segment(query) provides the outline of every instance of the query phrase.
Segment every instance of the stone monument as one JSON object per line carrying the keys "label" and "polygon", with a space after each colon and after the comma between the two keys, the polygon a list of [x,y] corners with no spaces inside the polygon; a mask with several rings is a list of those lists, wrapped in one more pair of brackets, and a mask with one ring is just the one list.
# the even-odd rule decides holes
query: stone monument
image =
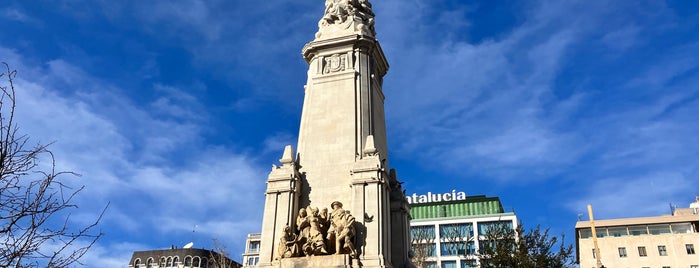
{"label": "stone monument", "polygon": [[295,154],[290,144],[284,148],[280,166],[274,165],[268,177],[262,228],[259,267],[411,267],[408,256],[409,244],[409,207],[395,171],[388,168],[386,132],[382,80],[388,69],[388,64],[375,35],[373,10],[368,0],[326,0],[324,13],[318,24],[319,29],[314,40],[304,46],[302,53],[309,67],[298,141],[298,150]]}

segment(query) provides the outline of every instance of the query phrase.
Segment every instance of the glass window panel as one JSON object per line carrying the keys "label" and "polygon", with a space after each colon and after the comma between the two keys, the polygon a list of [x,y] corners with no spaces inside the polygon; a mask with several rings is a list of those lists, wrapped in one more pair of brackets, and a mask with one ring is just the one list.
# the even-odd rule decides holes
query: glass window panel
{"label": "glass window panel", "polygon": [[646,226],[630,226],[629,229],[630,234],[635,236],[640,235],[645,235],[647,234],[647,230]]}
{"label": "glass window panel", "polygon": [[590,238],[592,237],[591,233],[591,229],[580,229],[579,232],[580,238],[584,239],[585,238]]}
{"label": "glass window panel", "polygon": [[612,236],[617,237],[626,236],[628,235],[628,231],[626,227],[610,227],[609,229],[608,227],[609,235]]}
{"label": "glass window panel", "polygon": [[478,225],[478,229],[479,235],[484,235],[490,230],[497,230],[500,228],[504,228],[504,229],[509,231],[513,230],[513,225],[511,221],[495,221],[491,222],[481,222],[476,225]]}
{"label": "glass window panel", "polygon": [[672,232],[676,234],[687,233],[692,233],[692,227],[690,223],[682,223],[680,224],[672,224],[671,226]]}
{"label": "glass window panel", "polygon": [[645,257],[647,256],[647,252],[645,246],[639,246],[638,248],[639,256],[641,257]]}
{"label": "glass window panel", "polygon": [[413,254],[420,256],[425,256],[432,257],[436,256],[436,244],[434,243],[431,243],[427,244],[413,244],[411,247],[412,252],[413,250]]}
{"label": "glass window panel", "polygon": [[441,243],[440,252],[440,256],[457,256],[470,255],[475,254],[475,243],[472,241],[464,242],[445,242]]}
{"label": "glass window panel", "polygon": [[686,245],[686,250],[687,254],[691,255],[695,254],[695,250],[693,244],[686,244],[685,247]]}
{"label": "glass window panel", "polygon": [[602,238],[607,236],[607,229],[605,228],[595,228],[596,230],[596,234],[598,238]]}
{"label": "glass window panel", "polygon": [[435,239],[435,226],[433,225],[430,225],[426,226],[414,226],[410,227],[411,239],[414,240]]}
{"label": "glass window panel", "polygon": [[619,247],[618,249],[619,257],[627,257],[627,255],[626,248],[624,247]]}
{"label": "glass window panel", "polygon": [[460,223],[458,224],[444,224],[440,225],[440,237],[442,238],[469,237],[473,236],[473,227],[471,223]]}
{"label": "glass window panel", "polygon": [[671,234],[670,225],[665,224],[667,225],[652,225],[648,227],[650,234],[654,235],[665,234]]}
{"label": "glass window panel", "polygon": [[661,245],[659,246],[658,247],[659,255],[662,256],[667,256],[666,246],[662,245]]}
{"label": "glass window panel", "polygon": [[461,268],[477,268],[478,266],[475,260],[462,260],[460,261],[461,265]]}
{"label": "glass window panel", "polygon": [[438,267],[436,262],[426,262],[425,265],[426,268],[438,268]]}
{"label": "glass window panel", "polygon": [[456,261],[442,261],[441,264],[441,268],[457,268],[457,264]]}

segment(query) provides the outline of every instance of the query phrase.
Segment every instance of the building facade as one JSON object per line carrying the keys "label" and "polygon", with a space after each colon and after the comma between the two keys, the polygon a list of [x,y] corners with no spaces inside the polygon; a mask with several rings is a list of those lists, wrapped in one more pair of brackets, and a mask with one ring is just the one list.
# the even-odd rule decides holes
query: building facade
{"label": "building facade", "polygon": [[253,233],[247,235],[246,243],[246,248],[243,254],[243,267],[252,267],[256,266],[259,261],[260,239],[261,233]]}
{"label": "building facade", "polygon": [[212,250],[189,248],[173,248],[169,249],[157,250],[135,251],[133,254],[128,266],[130,268],[241,268],[242,265]]}
{"label": "building facade", "polygon": [[[699,257],[696,253],[699,242],[699,199],[687,208],[675,208],[671,215],[665,215],[653,217],[626,218],[599,220],[594,221],[600,260],[605,267],[625,267],[640,268],[647,267],[668,268],[672,267],[693,268],[699,268]],[[589,221],[577,221],[576,226],[576,256],[581,268],[595,268],[598,260],[594,248],[591,226]]]}
{"label": "building facade", "polygon": [[477,253],[481,247],[485,246],[483,240],[485,234],[492,228],[513,228],[518,224],[515,212],[506,212],[503,207],[498,197],[474,196],[467,196],[455,192],[438,195],[429,194],[425,195],[414,195],[410,198],[411,204],[410,214],[412,218],[411,223],[411,255],[413,263],[418,267],[432,267],[453,268],[478,267],[479,261]]}

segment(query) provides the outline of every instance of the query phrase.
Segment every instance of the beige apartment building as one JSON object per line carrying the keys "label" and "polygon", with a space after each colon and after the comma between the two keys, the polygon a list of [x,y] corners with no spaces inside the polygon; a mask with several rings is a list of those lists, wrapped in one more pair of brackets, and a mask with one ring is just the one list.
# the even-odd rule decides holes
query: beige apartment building
{"label": "beige apartment building", "polygon": [[[615,268],[675,268],[699,268],[699,256],[696,252],[699,245],[699,197],[696,202],[692,203],[689,208],[674,208],[672,214],[652,217],[626,218],[599,220],[594,221],[601,264],[606,267]],[[581,268],[595,268],[597,263],[597,255],[594,250],[594,242],[589,221],[578,221],[575,226],[576,236],[576,250],[577,260]]]}

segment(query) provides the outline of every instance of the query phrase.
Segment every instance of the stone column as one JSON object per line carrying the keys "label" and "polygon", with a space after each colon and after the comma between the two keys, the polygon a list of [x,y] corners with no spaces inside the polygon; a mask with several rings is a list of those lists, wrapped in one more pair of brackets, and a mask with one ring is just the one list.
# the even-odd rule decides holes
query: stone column
{"label": "stone column", "polygon": [[387,183],[387,175],[380,159],[380,155],[374,145],[374,139],[371,135],[366,137],[366,145],[363,151],[363,157],[355,163],[352,172],[352,212],[360,225],[357,240],[360,260],[363,267],[391,267],[390,260],[391,247],[390,240],[390,220]]}
{"label": "stone column", "polygon": [[291,145],[285,147],[282,159],[279,159],[283,166],[278,166],[274,165],[267,179],[267,189],[265,195],[265,205],[263,217],[261,238],[259,267],[269,267],[278,258],[278,243],[281,237],[284,226],[288,225],[294,228],[296,213],[298,210],[298,202],[300,175],[297,164],[294,158]]}

